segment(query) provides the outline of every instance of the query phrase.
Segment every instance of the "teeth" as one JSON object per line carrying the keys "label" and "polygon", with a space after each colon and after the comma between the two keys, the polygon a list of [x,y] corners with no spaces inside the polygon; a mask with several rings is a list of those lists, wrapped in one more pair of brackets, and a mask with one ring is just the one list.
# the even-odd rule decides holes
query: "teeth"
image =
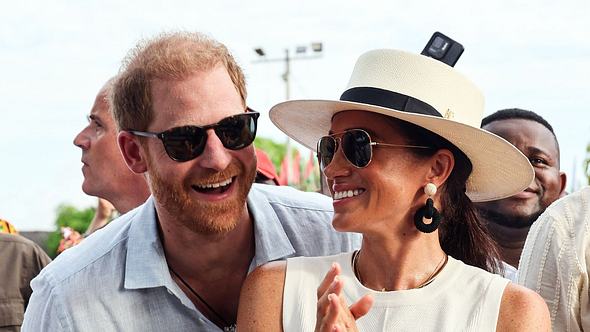
{"label": "teeth", "polygon": [[334,192],[333,197],[333,199],[338,200],[340,199],[353,197],[358,195],[364,192],[364,189],[356,189],[354,190],[342,191]]}
{"label": "teeth", "polygon": [[216,188],[222,187],[232,183],[232,178],[228,178],[228,179],[217,183],[213,183],[201,185],[195,185],[199,188],[205,189]]}

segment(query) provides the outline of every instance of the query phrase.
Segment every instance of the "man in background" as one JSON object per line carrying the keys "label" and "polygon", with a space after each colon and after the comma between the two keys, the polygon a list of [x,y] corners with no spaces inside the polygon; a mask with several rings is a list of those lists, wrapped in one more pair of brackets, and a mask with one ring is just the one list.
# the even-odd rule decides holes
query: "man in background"
{"label": "man in background", "polygon": [[80,243],[84,237],[105,226],[110,220],[114,210],[124,214],[142,204],[149,196],[149,188],[143,175],[132,172],[127,166],[122,156],[117,143],[117,128],[111,112],[108,98],[115,78],[111,78],[100,89],[88,116],[88,125],[75,136],[73,143],[82,150],[82,171],[84,178],[82,189],[86,194],[97,197],[97,204],[95,214],[83,236],[71,228],[62,229],[62,239],[57,250],[58,254]]}
{"label": "man in background", "polygon": [[262,150],[256,147],[255,151],[257,162],[257,173],[255,179],[255,183],[259,183],[271,185],[279,185],[279,177],[273,164],[268,155]]}
{"label": "man in background", "polygon": [[497,111],[483,119],[481,128],[491,132],[505,139],[519,149],[529,160],[535,172],[535,178],[532,184],[522,192],[513,196],[500,200],[478,203],[476,205],[482,217],[488,221],[488,228],[499,245],[504,261],[514,267],[518,267],[521,252],[530,227],[545,210],[550,205],[564,193],[566,182],[566,174],[560,171],[560,158],[558,142],[552,127],[545,119],[533,112],[521,109],[515,108]]}
{"label": "man in background", "polygon": [[51,260],[43,250],[33,242],[17,234],[13,227],[7,222],[0,219],[0,254],[0,331],[13,332],[19,332],[23,321],[23,317],[32,291],[29,283]]}
{"label": "man in background", "polygon": [[[88,125],[74,137],[74,144],[82,150],[82,171],[85,178],[81,188],[86,194],[98,197],[110,202],[119,213],[123,214],[140,205],[149,197],[149,188],[143,175],[132,172],[127,166],[117,144],[117,128],[109,106],[108,96],[115,78],[111,78],[100,90],[97,95],[88,117]],[[103,215],[112,209],[107,202],[99,202],[99,208]],[[100,222],[104,222],[103,217],[91,224],[91,230],[101,227]]]}

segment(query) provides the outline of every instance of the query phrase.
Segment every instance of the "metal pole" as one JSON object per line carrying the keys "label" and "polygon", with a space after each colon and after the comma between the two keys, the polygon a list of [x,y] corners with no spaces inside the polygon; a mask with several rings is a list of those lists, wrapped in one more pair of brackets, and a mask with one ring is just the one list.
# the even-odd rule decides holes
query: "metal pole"
{"label": "metal pole", "polygon": [[[290,99],[290,63],[292,60],[315,59],[320,57],[321,49],[321,44],[320,47],[317,51],[314,47],[314,54],[311,56],[298,56],[297,54],[291,59],[289,48],[285,48],[285,53],[284,57],[271,58],[271,59],[265,57],[265,52],[260,48],[256,48],[255,51],[259,56],[264,58],[253,62],[257,63],[264,62],[276,62],[280,61],[285,62],[285,71],[282,76],[282,78],[285,83],[285,99],[288,100]],[[291,165],[293,161],[291,156],[292,144],[291,139],[287,136],[286,147],[287,158],[286,161],[288,165],[286,170],[287,184],[289,185],[293,184],[293,180],[297,181],[300,179],[292,179],[292,173],[291,167],[294,166],[299,167],[299,165]]]}
{"label": "metal pole", "polygon": [[[283,75],[283,79],[285,83],[286,102],[290,99],[290,57],[289,50],[287,47],[285,50],[285,71]],[[292,160],[291,151],[291,141],[290,137],[287,137],[286,147],[287,159],[287,166],[286,171],[287,185],[291,185],[293,181],[292,182],[291,175]]]}
{"label": "metal pole", "polygon": [[285,49],[285,63],[286,67],[285,68],[285,72],[283,76],[284,81],[286,86],[286,91],[285,89],[286,95],[286,100],[290,100],[290,59],[289,48]]}

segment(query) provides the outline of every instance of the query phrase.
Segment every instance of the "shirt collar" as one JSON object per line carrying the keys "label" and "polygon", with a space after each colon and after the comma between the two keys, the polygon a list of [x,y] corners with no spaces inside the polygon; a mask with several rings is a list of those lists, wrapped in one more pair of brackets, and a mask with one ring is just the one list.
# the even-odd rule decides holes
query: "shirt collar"
{"label": "shirt collar", "polygon": [[268,195],[258,188],[259,184],[254,184],[248,196],[247,203],[249,212],[253,219],[255,243],[255,256],[249,270],[270,261],[281,260],[294,255],[295,251],[276,212],[268,198]]}
{"label": "shirt collar", "polygon": [[[130,224],[125,271],[125,289],[131,289],[150,288],[164,286],[170,289],[176,288],[171,279],[161,241],[159,237],[154,199],[150,196],[131,220]],[[280,260],[295,255],[295,251],[276,212],[271,205],[267,195],[254,184],[247,198],[247,205],[254,224],[255,254],[249,272],[258,266],[271,261]]]}
{"label": "shirt collar", "polygon": [[139,209],[138,213],[129,221],[131,223],[129,231],[125,271],[125,282],[124,287],[128,289],[150,288],[153,287],[166,286],[170,289],[172,281],[166,261],[164,251],[159,237],[154,200],[151,196]]}

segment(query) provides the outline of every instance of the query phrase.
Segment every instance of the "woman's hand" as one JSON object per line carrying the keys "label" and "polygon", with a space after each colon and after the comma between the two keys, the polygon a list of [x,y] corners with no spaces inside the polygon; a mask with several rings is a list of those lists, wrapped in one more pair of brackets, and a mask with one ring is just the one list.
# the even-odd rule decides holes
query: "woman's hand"
{"label": "woman's hand", "polygon": [[315,331],[358,331],[356,325],[356,320],[366,314],[370,309],[373,303],[373,299],[371,295],[365,295],[349,307],[346,302],[342,293],[343,285],[343,281],[338,278],[341,271],[339,264],[334,263],[328,272],[317,290],[317,298],[318,296],[316,326]]}

